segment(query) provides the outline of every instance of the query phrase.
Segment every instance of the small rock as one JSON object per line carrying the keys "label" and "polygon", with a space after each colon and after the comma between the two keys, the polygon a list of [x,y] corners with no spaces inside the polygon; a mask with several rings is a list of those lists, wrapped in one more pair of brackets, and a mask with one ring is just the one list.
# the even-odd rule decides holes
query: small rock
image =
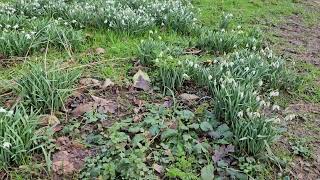
{"label": "small rock", "polygon": [[200,97],[196,95],[192,94],[182,93],[184,94],[180,94],[179,96],[182,100],[187,101],[193,101],[199,99]]}

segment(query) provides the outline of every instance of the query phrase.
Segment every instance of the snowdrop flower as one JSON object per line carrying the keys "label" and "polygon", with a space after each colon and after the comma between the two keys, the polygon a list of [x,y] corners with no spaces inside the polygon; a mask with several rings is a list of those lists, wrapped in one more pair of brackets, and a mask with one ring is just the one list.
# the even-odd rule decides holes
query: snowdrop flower
{"label": "snowdrop flower", "polygon": [[256,50],[256,46],[253,46],[252,50],[253,48],[254,52]]}
{"label": "snowdrop flower", "polygon": [[212,80],[213,76],[212,78],[212,75],[209,75],[208,78],[209,81]]}
{"label": "snowdrop flower", "polygon": [[240,118],[244,117],[243,116],[243,111],[241,111],[237,113],[237,116]]}
{"label": "snowdrop flower", "polygon": [[17,24],[14,26],[13,27],[14,29],[18,29],[19,25]]}
{"label": "snowdrop flower", "polygon": [[244,96],[244,92],[240,92],[240,98],[242,99]]}
{"label": "snowdrop flower", "polygon": [[30,34],[26,34],[25,36],[27,39],[31,39],[31,35]]}
{"label": "snowdrop flower", "polygon": [[221,32],[225,32],[225,29],[221,29]]}
{"label": "snowdrop flower", "polygon": [[9,111],[7,111],[7,115],[5,116],[10,117],[12,116],[14,112],[11,110]]}
{"label": "snowdrop flower", "polygon": [[272,97],[280,96],[279,95],[279,91],[273,91],[271,92],[270,92],[269,96]]}
{"label": "snowdrop flower", "polygon": [[198,68],[200,66],[198,64],[194,64],[194,68]]}
{"label": "snowdrop flower", "polygon": [[261,100],[260,96],[257,96],[256,98],[256,102],[257,100],[258,102]]}
{"label": "snowdrop flower", "polygon": [[193,62],[191,61],[189,61],[189,66],[193,66]]}
{"label": "snowdrop flower", "polygon": [[0,113],[6,113],[7,112],[4,108],[0,107]]}
{"label": "snowdrop flower", "polygon": [[296,115],[294,114],[290,114],[286,116],[285,119],[286,121],[290,121],[294,119],[295,119]]}
{"label": "snowdrop flower", "polygon": [[269,58],[269,59],[273,57],[273,55],[272,51],[270,51],[267,57]]}
{"label": "snowdrop flower", "polygon": [[254,112],[253,115],[255,117],[259,117],[257,118],[261,117],[261,114],[258,112]]}
{"label": "snowdrop flower", "polygon": [[190,78],[191,77],[186,74],[184,74],[182,75],[184,79],[189,80]]}
{"label": "snowdrop flower", "polygon": [[263,100],[261,100],[259,104],[260,104],[261,107],[266,105],[266,102]]}
{"label": "snowdrop flower", "polygon": [[280,110],[280,106],[276,105],[273,105],[272,108],[273,111],[279,111]]}
{"label": "snowdrop flower", "polygon": [[9,142],[4,142],[3,144],[3,148],[6,148],[7,149],[11,147],[13,145]]}
{"label": "snowdrop flower", "polygon": [[249,71],[249,67],[246,67],[245,70],[246,72]]}
{"label": "snowdrop flower", "polygon": [[238,24],[237,29],[241,29],[241,25],[239,25]]}

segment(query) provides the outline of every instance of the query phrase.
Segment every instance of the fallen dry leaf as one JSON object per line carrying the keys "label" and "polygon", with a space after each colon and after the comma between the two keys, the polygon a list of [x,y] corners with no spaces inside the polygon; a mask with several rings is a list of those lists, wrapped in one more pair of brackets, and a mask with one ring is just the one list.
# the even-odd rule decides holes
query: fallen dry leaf
{"label": "fallen dry leaf", "polygon": [[76,107],[71,113],[74,115],[72,116],[78,117],[82,115],[87,112],[93,111],[95,108],[95,103],[93,102],[89,102],[87,103],[81,104]]}
{"label": "fallen dry leaf", "polygon": [[56,173],[60,175],[65,174],[69,175],[74,173],[75,171],[75,169],[72,163],[68,161],[57,161],[53,162],[53,171]]}
{"label": "fallen dry leaf", "polygon": [[110,80],[109,78],[105,80],[101,87],[103,89],[105,89],[110,86],[114,86],[114,84],[111,80],[111,78]]}
{"label": "fallen dry leaf", "polygon": [[100,86],[101,84],[101,82],[99,80],[91,78],[83,78],[81,79],[80,79],[79,83],[83,86],[94,86],[92,87]]}
{"label": "fallen dry leaf", "polygon": [[151,85],[151,81],[148,75],[144,72],[140,70],[133,76],[133,83],[135,88],[141,89],[145,91],[149,90]]}
{"label": "fallen dry leaf", "polygon": [[153,169],[160,174],[162,174],[164,169],[163,166],[161,166],[157,164],[153,164]]}
{"label": "fallen dry leaf", "polygon": [[60,122],[58,118],[56,116],[52,115],[45,115],[41,117],[40,120],[40,124],[44,126],[50,125],[49,126],[60,124]]}
{"label": "fallen dry leaf", "polygon": [[94,96],[91,97],[94,99],[95,105],[96,106],[99,113],[115,113],[117,109],[117,104],[114,102],[109,100]]}
{"label": "fallen dry leaf", "polygon": [[179,96],[182,100],[187,101],[193,101],[199,99],[200,97],[196,95],[192,94],[182,93],[184,94],[180,94]]}

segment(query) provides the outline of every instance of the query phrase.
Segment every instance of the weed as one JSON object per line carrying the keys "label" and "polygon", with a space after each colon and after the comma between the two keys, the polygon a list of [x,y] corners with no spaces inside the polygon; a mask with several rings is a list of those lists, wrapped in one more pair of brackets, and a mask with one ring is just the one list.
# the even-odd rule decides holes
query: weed
{"label": "weed", "polygon": [[305,138],[301,138],[303,139],[297,140],[290,142],[291,148],[293,152],[295,155],[299,155],[306,158],[310,158],[312,154],[310,149]]}

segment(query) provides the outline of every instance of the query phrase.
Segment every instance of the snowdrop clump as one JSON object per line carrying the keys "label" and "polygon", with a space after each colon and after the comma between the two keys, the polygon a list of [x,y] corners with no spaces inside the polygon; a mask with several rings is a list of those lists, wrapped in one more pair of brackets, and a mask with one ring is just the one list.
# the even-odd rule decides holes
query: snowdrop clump
{"label": "snowdrop clump", "polygon": [[83,27],[87,26],[92,27],[109,29],[121,31],[127,31],[132,33],[143,32],[155,26],[163,26],[183,32],[188,32],[192,27],[196,25],[197,20],[190,2],[178,0],[151,0],[135,0],[131,1],[121,0],[99,0],[79,1],[69,2],[65,0],[52,1],[48,0],[27,0],[25,1],[18,2],[12,7],[10,7],[10,13],[23,14],[29,17],[53,17],[55,18],[62,17],[67,21],[77,27]]}

